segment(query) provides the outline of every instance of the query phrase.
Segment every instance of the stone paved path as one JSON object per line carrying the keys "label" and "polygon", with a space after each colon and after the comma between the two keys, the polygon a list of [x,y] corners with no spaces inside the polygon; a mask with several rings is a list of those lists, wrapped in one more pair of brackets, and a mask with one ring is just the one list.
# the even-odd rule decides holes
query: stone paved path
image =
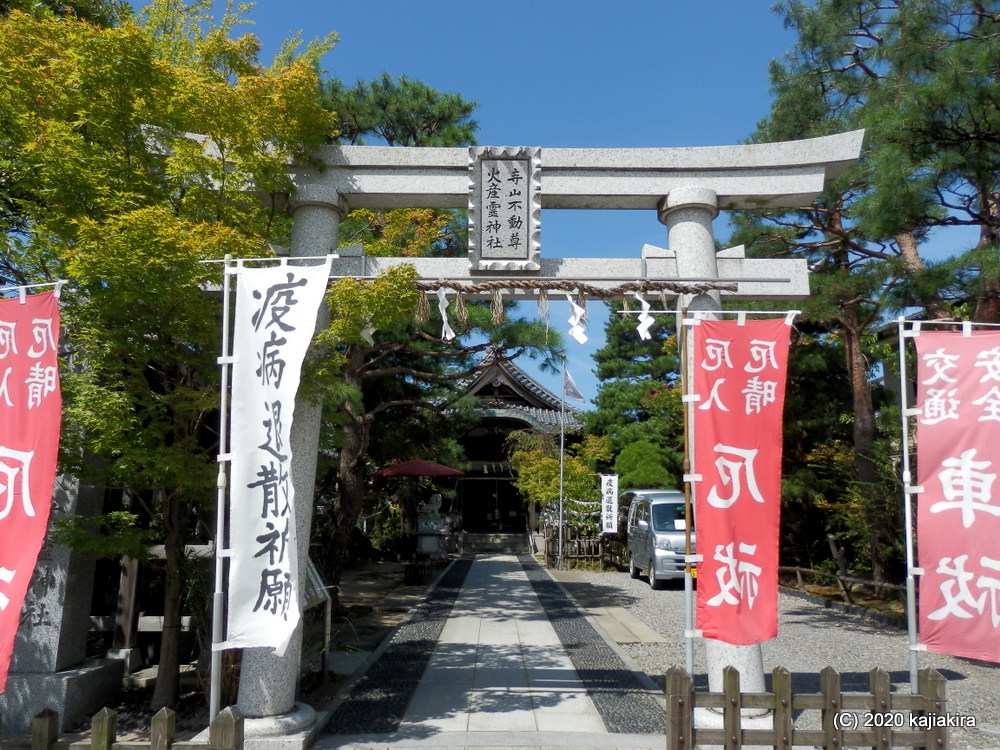
{"label": "stone paved path", "polygon": [[384,652],[331,717],[315,747],[357,750],[364,748],[496,747],[663,748],[664,705],[644,676],[633,672],[627,658],[573,603],[558,584],[528,556],[496,555],[462,559],[454,563],[411,619],[398,630]]}

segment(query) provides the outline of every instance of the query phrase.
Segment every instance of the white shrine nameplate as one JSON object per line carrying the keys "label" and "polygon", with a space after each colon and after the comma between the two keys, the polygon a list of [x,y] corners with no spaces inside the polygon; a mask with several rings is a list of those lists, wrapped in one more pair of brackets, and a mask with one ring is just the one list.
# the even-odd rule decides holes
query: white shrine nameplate
{"label": "white shrine nameplate", "polygon": [[538,271],[540,267],[540,215],[541,209],[540,148],[527,148],[472,147],[470,151],[469,230],[470,271]]}

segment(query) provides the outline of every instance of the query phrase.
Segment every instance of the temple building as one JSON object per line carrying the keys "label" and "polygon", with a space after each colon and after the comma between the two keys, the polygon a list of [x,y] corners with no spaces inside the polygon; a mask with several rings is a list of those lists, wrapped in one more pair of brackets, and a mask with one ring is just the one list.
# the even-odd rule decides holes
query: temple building
{"label": "temple building", "polygon": [[[456,504],[462,515],[463,530],[473,533],[497,532],[516,533],[535,528],[536,509],[524,500],[514,485],[512,471],[505,452],[505,441],[510,433],[520,430],[532,430],[555,434],[560,432],[561,398],[544,387],[511,361],[491,358],[490,365],[467,383],[468,394],[476,397],[480,423],[460,438],[470,465],[465,477],[458,479]],[[582,430],[582,409],[565,404],[566,434],[577,436]]]}

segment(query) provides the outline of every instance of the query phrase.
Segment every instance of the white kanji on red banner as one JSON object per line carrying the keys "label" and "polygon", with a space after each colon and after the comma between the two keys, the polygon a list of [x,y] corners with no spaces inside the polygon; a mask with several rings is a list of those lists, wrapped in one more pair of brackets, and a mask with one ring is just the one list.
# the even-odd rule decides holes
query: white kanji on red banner
{"label": "white kanji on red banner", "polygon": [[917,544],[923,573],[920,589],[920,639],[928,649],[960,656],[1000,662],[1000,554],[995,543],[1000,533],[1000,465],[995,448],[1000,442],[1000,333],[987,331],[963,332],[925,331],[916,335],[918,405],[917,482],[924,490],[918,495]]}
{"label": "white kanji on red banner", "polygon": [[694,413],[694,468],[700,479],[696,486],[696,534],[703,557],[698,569],[697,626],[705,637],[742,645],[760,642],[777,635],[778,522],[780,505],[781,433],[789,331],[785,318],[750,321],[700,321],[694,328],[694,392],[698,398]]}
{"label": "white kanji on red banner", "polygon": [[61,416],[61,399],[57,357],[60,320],[57,293],[49,292],[0,301],[0,693],[4,688],[22,607],[46,532],[57,461]]}

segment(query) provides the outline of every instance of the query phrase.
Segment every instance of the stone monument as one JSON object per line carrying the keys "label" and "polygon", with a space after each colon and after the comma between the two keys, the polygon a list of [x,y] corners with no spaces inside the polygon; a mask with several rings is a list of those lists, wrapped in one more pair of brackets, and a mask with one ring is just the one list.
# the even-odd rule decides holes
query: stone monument
{"label": "stone monument", "polygon": [[418,507],[417,530],[417,555],[426,555],[431,558],[438,559],[447,557],[447,548],[446,539],[448,532],[448,527],[445,519],[440,512],[442,499],[440,494],[433,494],[426,502],[422,502]]}
{"label": "stone monument", "polygon": [[[45,540],[22,610],[6,688],[0,695],[0,716],[3,732],[13,734],[30,732],[32,718],[45,708],[58,712],[62,731],[87,718],[114,699],[120,690],[124,665],[120,660],[85,659],[96,560]],[[92,515],[102,512],[103,491],[79,483],[77,479],[61,476],[56,479],[53,495],[52,519],[71,514]]]}

